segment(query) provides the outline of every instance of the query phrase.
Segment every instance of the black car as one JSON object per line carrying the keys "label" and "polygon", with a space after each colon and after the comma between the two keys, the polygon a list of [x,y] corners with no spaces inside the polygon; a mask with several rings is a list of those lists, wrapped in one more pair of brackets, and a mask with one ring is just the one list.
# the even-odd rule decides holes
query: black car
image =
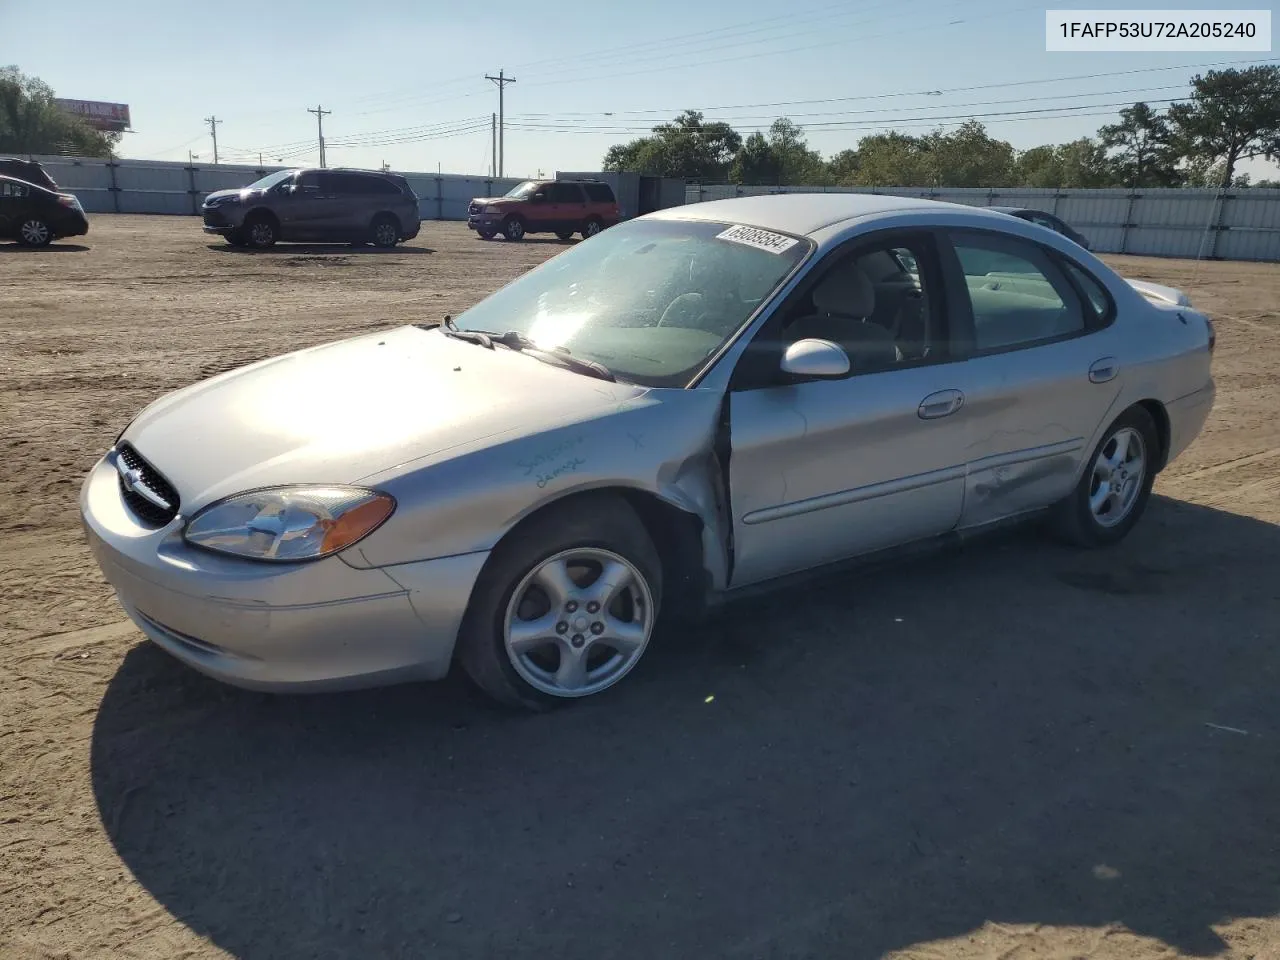
{"label": "black car", "polygon": [[35,161],[0,157],[0,175],[20,180],[40,186],[48,190],[57,192],[60,188],[39,162]]}
{"label": "black car", "polygon": [[995,206],[987,208],[1029,221],[1048,228],[1066,237],[1087,250],[1091,248],[1086,238],[1055,215],[1037,209],[1016,207]]}
{"label": "black car", "polygon": [[279,241],[372,243],[388,248],[418,235],[420,228],[419,200],[404,177],[395,174],[353,169],[332,168],[279,170],[241,189],[217,191],[206,196],[202,209],[205,232],[221,235],[233,246],[268,247]]}
{"label": "black car", "polygon": [[74,195],[60,192],[8,176],[0,176],[0,236],[11,238],[26,246],[35,247],[45,246],[56,239],[87,234],[89,227],[88,220],[79,201]]}

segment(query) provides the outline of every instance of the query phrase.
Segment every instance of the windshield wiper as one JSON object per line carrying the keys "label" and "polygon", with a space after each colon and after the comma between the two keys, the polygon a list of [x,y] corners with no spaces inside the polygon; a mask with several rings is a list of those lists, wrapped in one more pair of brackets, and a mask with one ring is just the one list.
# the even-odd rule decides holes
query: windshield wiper
{"label": "windshield wiper", "polygon": [[450,315],[446,315],[443,322],[443,334],[452,338],[479,344],[489,349],[493,349],[493,340],[490,334],[482,331],[470,330],[465,330],[458,328]]}
{"label": "windshield wiper", "polygon": [[502,344],[517,352],[527,352],[541,360],[566,367],[572,370],[612,382],[617,382],[617,378],[609,368],[602,363],[572,356],[568,348],[561,346],[548,349],[538,347],[535,341],[519,331],[509,330],[500,335],[493,336],[493,342]]}

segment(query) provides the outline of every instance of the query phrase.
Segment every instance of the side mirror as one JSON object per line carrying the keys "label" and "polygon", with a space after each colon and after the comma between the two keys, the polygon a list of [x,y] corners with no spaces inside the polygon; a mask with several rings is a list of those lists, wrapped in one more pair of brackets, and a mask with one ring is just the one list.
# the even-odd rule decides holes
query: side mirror
{"label": "side mirror", "polygon": [[847,375],[850,370],[849,358],[843,349],[831,341],[820,339],[803,339],[790,344],[787,348],[782,359],[781,368],[784,373],[801,378],[837,378]]}

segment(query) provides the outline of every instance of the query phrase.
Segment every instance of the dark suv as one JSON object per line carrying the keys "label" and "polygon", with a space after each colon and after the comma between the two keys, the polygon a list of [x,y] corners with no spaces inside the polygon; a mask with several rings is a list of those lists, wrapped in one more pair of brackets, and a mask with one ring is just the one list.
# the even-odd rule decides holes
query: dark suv
{"label": "dark suv", "polygon": [[47,189],[35,183],[0,175],[0,237],[12,238],[24,246],[35,247],[45,246],[56,239],[87,234],[89,227],[88,220],[78,199],[74,195]]}
{"label": "dark suv", "polygon": [[266,248],[279,241],[370,243],[387,248],[417,236],[420,229],[419,201],[404,176],[372,171],[336,168],[332,169],[300,169],[277,171],[242,189],[216,191],[207,196],[202,207],[204,231],[222,235],[230,245]]}
{"label": "dark suv", "polygon": [[619,208],[612,187],[600,181],[525,181],[500,198],[473,198],[468,209],[468,226],[486,241],[501,233],[507,240],[520,241],[527,233],[554,232],[561,240],[567,240],[578,231],[586,240],[620,220]]}
{"label": "dark suv", "polygon": [[39,162],[14,158],[8,158],[0,157],[0,176],[8,177],[34,184],[50,191],[58,192],[60,188]]}

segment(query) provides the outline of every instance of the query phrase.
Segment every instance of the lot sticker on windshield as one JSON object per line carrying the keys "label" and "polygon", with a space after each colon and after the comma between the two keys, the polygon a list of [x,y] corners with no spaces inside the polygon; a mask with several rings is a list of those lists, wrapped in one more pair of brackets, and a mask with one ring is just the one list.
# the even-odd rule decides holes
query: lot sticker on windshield
{"label": "lot sticker on windshield", "polygon": [[735,225],[718,234],[716,238],[749,246],[777,254],[784,252],[798,243],[796,239],[758,228],[741,225]]}

